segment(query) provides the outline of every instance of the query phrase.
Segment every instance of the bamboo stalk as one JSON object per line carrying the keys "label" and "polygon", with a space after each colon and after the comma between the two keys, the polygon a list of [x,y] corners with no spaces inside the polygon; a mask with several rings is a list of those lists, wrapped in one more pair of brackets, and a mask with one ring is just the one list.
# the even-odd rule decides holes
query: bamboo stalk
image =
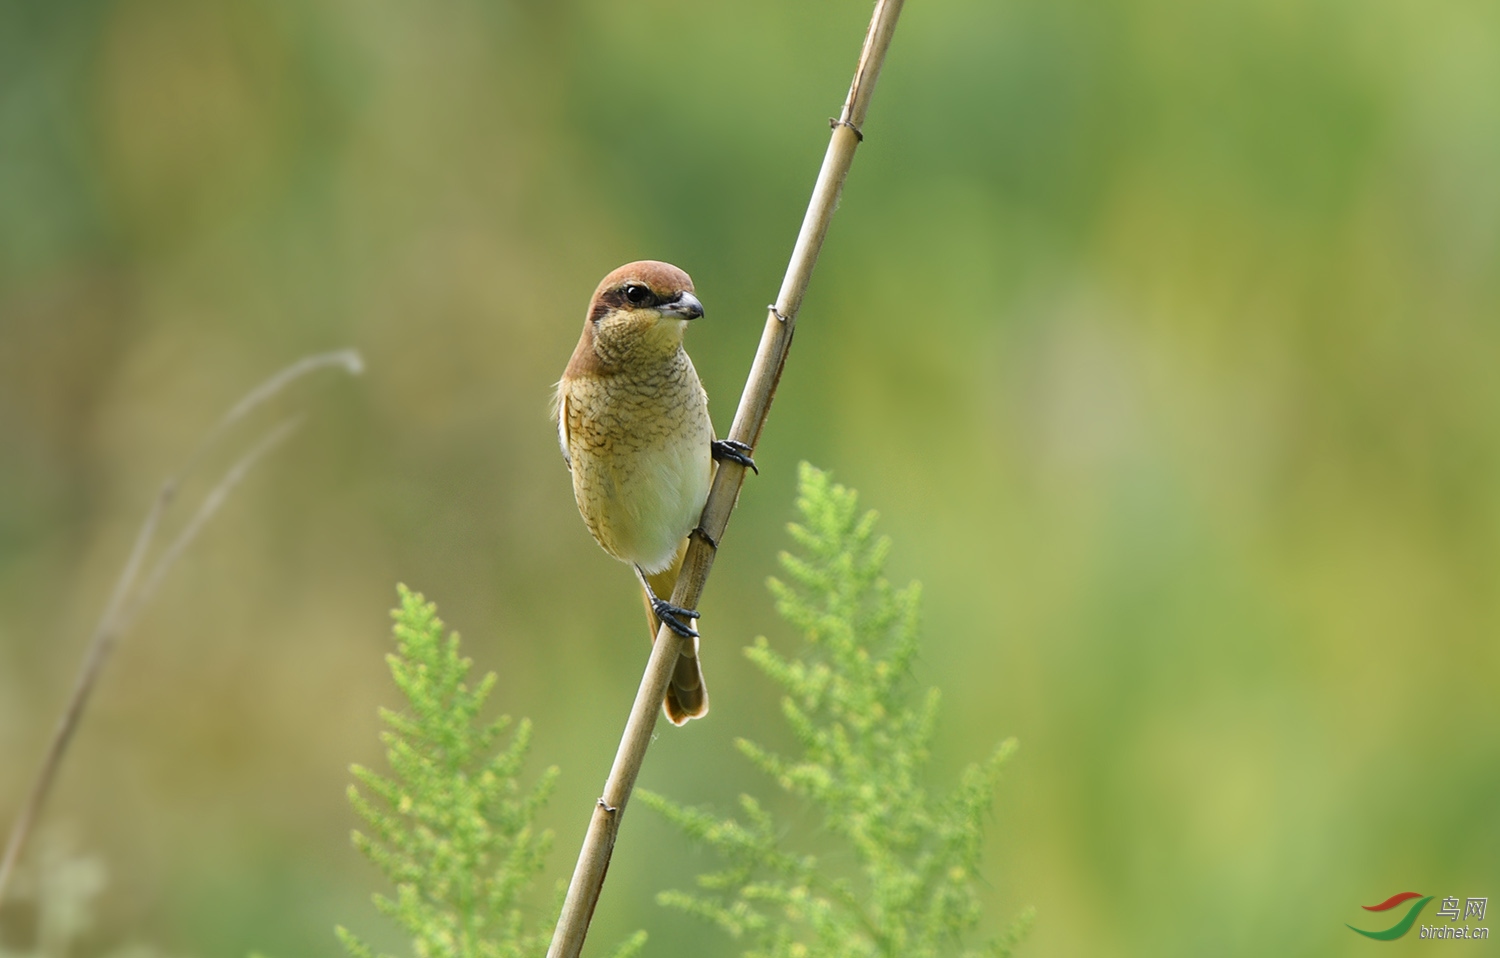
{"label": "bamboo stalk", "polygon": [[[766,325],[728,437],[753,447],[762,432],[791,343],[796,319],[855,152],[863,138],[861,129],[904,0],[877,0],[847,99],[838,118],[831,120],[832,135],[775,304],[769,307]],[[548,953],[548,958],[578,958],[605,879],[621,820],[641,766],[683,640],[665,626],[660,628],[601,798],[597,800]],[[725,459],[720,463],[700,521],[699,534],[693,536],[670,602],[676,606],[696,608],[744,480],[745,467]]]}

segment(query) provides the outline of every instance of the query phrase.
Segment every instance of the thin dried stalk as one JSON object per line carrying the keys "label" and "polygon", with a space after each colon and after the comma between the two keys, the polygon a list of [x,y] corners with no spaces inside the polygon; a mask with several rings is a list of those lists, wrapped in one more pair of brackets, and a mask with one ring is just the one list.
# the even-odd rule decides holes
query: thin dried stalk
{"label": "thin dried stalk", "polygon": [[277,373],[242,397],[199,441],[180,471],[164,482],[143,522],[109,599],[94,629],[72,691],[26,799],[10,831],[0,867],[0,903],[4,902],[9,882],[46,799],[99,676],[111,652],[156,591],[168,571],[253,466],[295,430],[299,420],[289,420],[272,429],[226,472],[167,548],[160,555],[143,582],[137,587],[140,569],[163,516],[174,500],[183,479],[229,427],[270,399],[295,380],[322,367],[338,366],[355,376],[363,372],[363,363],[357,352],[348,350],[307,356]]}
{"label": "thin dried stalk", "polygon": [[[789,350],[796,318],[858,144],[871,97],[904,0],[878,0],[851,86],[840,116],[832,122],[832,136],[779,293],[769,311],[764,332],[728,437],[754,447],[760,436]],[[646,752],[666,688],[681,648],[681,639],[664,625],[659,631],[601,799],[596,803],[549,950],[547,958],[578,958],[606,875],[622,816]],[[721,461],[699,525],[703,534],[693,536],[670,602],[689,609],[696,607],[744,480],[744,467],[727,460]]]}

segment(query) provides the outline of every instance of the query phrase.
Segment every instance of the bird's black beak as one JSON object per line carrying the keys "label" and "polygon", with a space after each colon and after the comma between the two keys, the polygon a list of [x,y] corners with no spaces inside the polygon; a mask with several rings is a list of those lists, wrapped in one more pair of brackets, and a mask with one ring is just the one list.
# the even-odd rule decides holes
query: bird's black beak
{"label": "bird's black beak", "polygon": [[659,309],[663,316],[686,320],[690,320],[702,317],[704,312],[701,302],[691,292],[682,292],[677,298],[670,302],[662,304]]}

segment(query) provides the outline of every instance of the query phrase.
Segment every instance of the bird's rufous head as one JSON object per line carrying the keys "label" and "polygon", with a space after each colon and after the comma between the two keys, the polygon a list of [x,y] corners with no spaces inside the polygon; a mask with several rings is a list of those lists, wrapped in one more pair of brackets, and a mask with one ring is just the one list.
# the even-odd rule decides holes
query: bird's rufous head
{"label": "bird's rufous head", "polygon": [[606,362],[671,355],[681,344],[686,323],[703,315],[703,306],[695,295],[692,281],[686,272],[670,264],[657,261],[640,261],[621,266],[607,275],[598,286],[591,301],[587,318],[595,348]]}

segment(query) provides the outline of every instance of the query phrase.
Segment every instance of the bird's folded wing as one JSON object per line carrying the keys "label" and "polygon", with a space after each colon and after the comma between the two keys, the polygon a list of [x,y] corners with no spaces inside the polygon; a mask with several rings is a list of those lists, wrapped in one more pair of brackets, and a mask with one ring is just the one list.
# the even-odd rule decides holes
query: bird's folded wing
{"label": "bird's folded wing", "polygon": [[558,420],[559,440],[562,456],[569,469],[571,470],[571,459],[569,451],[570,440],[569,427],[570,414],[568,398],[565,383],[559,383],[554,406]]}

